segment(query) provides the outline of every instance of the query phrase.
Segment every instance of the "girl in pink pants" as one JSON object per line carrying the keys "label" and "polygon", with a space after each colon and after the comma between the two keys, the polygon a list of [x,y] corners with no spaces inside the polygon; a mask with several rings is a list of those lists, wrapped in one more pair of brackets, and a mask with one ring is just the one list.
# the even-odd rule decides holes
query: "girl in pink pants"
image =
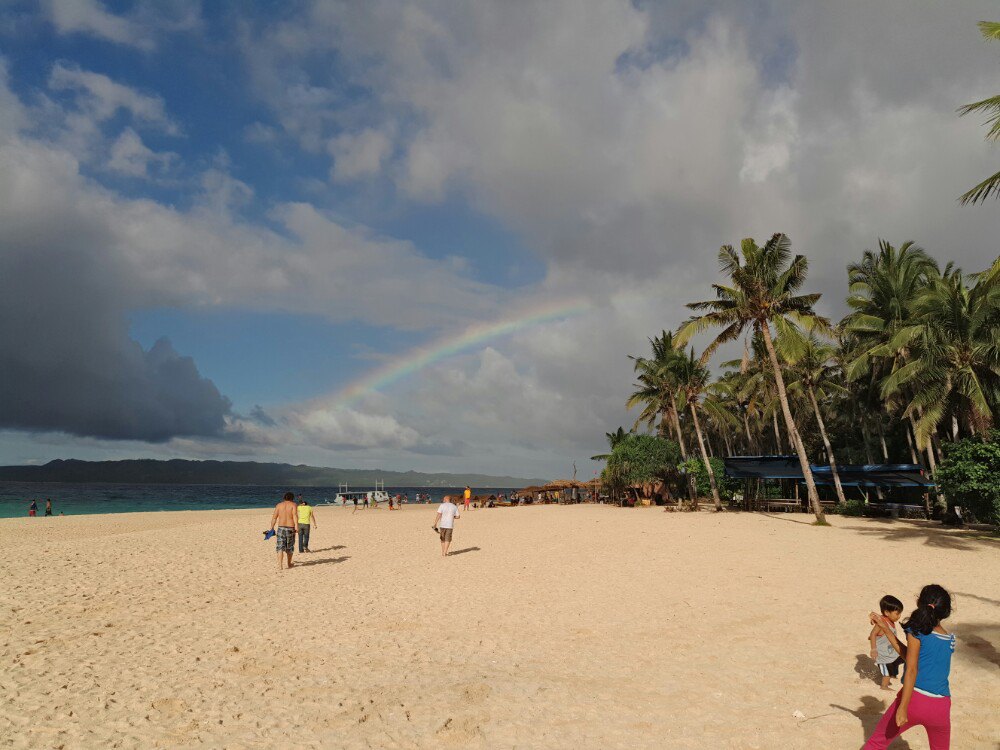
{"label": "girl in pink pants", "polygon": [[943,587],[933,584],[923,588],[918,599],[917,607],[902,625],[908,639],[905,645],[899,642],[892,629],[880,616],[873,613],[870,617],[905,660],[906,664],[902,688],[866,743],[863,750],[885,750],[895,738],[914,726],[923,726],[927,732],[930,750],[950,750],[950,716],[951,700],[949,683],[951,656],[955,648],[955,636],[947,632],[940,623],[951,614],[951,597]]}

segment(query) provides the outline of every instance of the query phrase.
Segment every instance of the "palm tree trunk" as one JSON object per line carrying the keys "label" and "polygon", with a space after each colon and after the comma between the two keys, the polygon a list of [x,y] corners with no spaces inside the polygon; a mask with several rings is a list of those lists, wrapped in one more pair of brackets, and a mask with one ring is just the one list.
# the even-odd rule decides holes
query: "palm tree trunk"
{"label": "palm tree trunk", "polygon": [[744,409],[742,416],[746,435],[748,443],[747,442],[748,453],[752,452],[756,452],[755,445],[752,437],[749,425],[747,414]]}
{"label": "palm tree trunk", "polygon": [[669,433],[671,435],[675,435],[675,428],[670,414],[671,408],[669,407],[662,410],[661,427],[663,435],[665,436]]}
{"label": "palm tree trunk", "polygon": [[708,475],[711,488],[713,501],[717,512],[722,510],[721,500],[718,491],[713,470],[706,449],[695,405],[693,398],[689,404],[698,441],[704,464]]}
{"label": "palm tree trunk", "polygon": [[[675,403],[671,402],[670,408],[673,421],[683,462],[687,462],[688,456],[679,418],[678,410]],[[697,509],[697,495],[693,477],[687,475],[687,486],[689,498],[693,509]]]}
{"label": "palm tree trunk", "polygon": [[728,436],[728,430],[724,430],[722,433],[723,440],[726,448],[727,456],[732,456],[733,454],[732,448]]}
{"label": "palm tree trunk", "polygon": [[675,405],[671,404],[671,413],[674,424],[674,428],[676,432],[682,459],[685,463],[688,459],[688,455],[680,424],[678,411]]}
{"label": "palm tree trunk", "polygon": [[846,505],[846,499],[842,487],[832,447],[827,435],[825,424],[820,412],[813,388],[810,386],[808,390],[811,402],[813,406],[821,436],[826,450],[828,461],[830,465],[839,504]]}
{"label": "palm tree trunk", "polygon": [[[908,430],[907,435],[910,445],[911,455],[915,464],[919,464],[918,454],[914,447],[918,445],[917,430],[916,421],[911,411],[908,415],[909,426],[912,431],[912,439]],[[925,517],[930,520],[931,512],[930,493],[925,491],[924,496],[924,505]]]}
{"label": "palm tree trunk", "polygon": [[[937,462],[935,458],[934,446],[936,435],[932,432],[927,439],[925,449],[928,460],[928,466],[932,480],[936,472]],[[946,500],[943,494],[937,490],[936,495],[939,506],[943,509],[947,508]],[[914,422],[914,430],[916,435],[916,425]],[[918,408],[918,416],[920,416],[920,411]],[[928,517],[930,517],[929,509],[928,511]],[[912,413],[911,420],[913,420]]]}
{"label": "palm tree trunk", "polygon": [[779,456],[782,452],[782,446],[781,437],[778,424],[776,411],[772,411],[772,421],[775,438],[775,454]]}
{"label": "palm tree trunk", "polygon": [[769,326],[766,322],[758,327],[762,333],[772,366],[788,434],[798,455],[802,472],[806,482],[808,499],[818,523],[825,524],[825,519],[814,480],[804,446],[798,435],[790,410],[784,381],[771,336]]}
{"label": "palm tree trunk", "polygon": [[883,457],[885,462],[889,464],[889,458],[881,417],[879,416],[876,421]]}
{"label": "palm tree trunk", "polygon": [[914,441],[913,432],[911,431],[912,421],[912,416],[910,422],[904,425],[907,441],[911,456],[911,462],[915,465],[920,465],[920,461],[916,449]]}

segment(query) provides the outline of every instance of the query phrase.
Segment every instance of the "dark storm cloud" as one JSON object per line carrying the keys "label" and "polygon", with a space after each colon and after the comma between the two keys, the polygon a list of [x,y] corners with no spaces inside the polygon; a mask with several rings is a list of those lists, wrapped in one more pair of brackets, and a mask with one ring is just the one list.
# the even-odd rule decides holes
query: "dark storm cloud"
{"label": "dark storm cloud", "polygon": [[0,327],[0,427],[36,431],[59,431],[87,437],[164,441],[176,436],[208,436],[220,434],[231,405],[210,380],[201,377],[192,359],[180,356],[167,340],[160,340],[147,352],[127,335],[127,310],[143,292],[134,284],[94,206],[78,202],[73,188],[75,164],[20,141],[0,146]]}

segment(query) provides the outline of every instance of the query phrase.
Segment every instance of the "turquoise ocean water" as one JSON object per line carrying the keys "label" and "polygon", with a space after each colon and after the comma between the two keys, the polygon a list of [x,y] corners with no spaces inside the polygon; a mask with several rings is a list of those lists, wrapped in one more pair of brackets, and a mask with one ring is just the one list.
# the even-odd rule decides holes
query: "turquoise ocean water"
{"label": "turquoise ocean water", "polygon": [[[39,517],[44,514],[45,499],[52,498],[54,515],[68,515],[130,512],[262,508],[273,506],[287,490],[300,493],[314,505],[337,497],[337,487],[286,487],[245,485],[79,484],[0,482],[0,518],[27,516],[31,500],[37,500]],[[430,494],[432,502],[439,502],[445,494],[460,492],[460,488],[441,488],[387,487],[389,495],[408,494],[410,504],[414,504],[416,495]],[[473,488],[476,494],[510,493],[510,488]],[[368,490],[372,488],[351,486],[350,491]]]}

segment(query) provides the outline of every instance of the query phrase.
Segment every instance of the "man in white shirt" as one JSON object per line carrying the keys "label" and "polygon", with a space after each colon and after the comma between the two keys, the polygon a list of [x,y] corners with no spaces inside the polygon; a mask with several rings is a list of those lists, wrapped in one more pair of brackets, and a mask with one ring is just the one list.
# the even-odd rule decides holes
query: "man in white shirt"
{"label": "man in white shirt", "polygon": [[456,519],[460,517],[459,508],[453,501],[451,496],[445,496],[437,511],[436,519],[433,527],[435,531],[439,532],[442,549],[442,556],[447,556],[452,539],[455,518]]}

